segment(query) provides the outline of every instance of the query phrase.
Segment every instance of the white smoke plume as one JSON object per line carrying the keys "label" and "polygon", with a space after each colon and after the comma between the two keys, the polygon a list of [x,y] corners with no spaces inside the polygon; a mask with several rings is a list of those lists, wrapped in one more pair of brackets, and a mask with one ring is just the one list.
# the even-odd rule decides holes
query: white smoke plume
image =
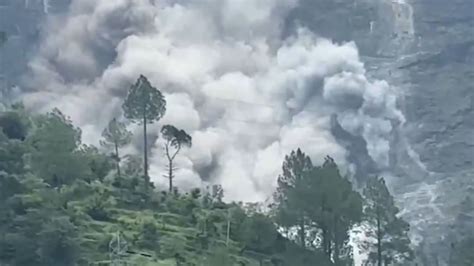
{"label": "white smoke plume", "polygon": [[[121,115],[121,103],[130,85],[142,74],[167,96],[168,109],[164,119],[152,127],[152,134],[157,135],[162,124],[170,123],[189,132],[193,138],[193,146],[179,157],[176,183],[183,188],[199,186],[203,179],[223,184],[227,200],[257,201],[266,199],[273,192],[284,155],[300,146],[318,164],[328,154],[348,169],[347,152],[331,134],[331,115],[337,114],[341,126],[347,131],[366,140],[368,153],[381,169],[388,166],[389,143],[393,122],[403,122],[403,117],[396,107],[396,93],[386,82],[368,80],[354,43],[335,44],[302,28],[286,40],[281,38],[281,30],[288,12],[298,4],[296,0],[202,0],[196,1],[174,0],[74,0],[67,14],[49,19],[45,31],[45,37],[37,55],[30,63],[31,72],[25,79],[31,91],[23,95],[24,104],[35,110],[45,111],[57,106],[71,117],[75,123],[83,129],[83,138],[86,143],[97,144],[103,128],[111,118]],[[154,181],[164,186],[165,162],[159,139],[153,145],[150,172]]]}

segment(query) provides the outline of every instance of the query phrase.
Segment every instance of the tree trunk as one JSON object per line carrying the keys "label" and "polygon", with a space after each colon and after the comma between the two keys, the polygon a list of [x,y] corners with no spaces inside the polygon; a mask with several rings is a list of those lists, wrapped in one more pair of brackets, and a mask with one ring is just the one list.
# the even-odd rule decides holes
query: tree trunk
{"label": "tree trunk", "polygon": [[300,236],[300,241],[303,248],[306,248],[305,237],[306,236],[305,227],[304,218],[302,218],[300,224],[299,234]]}
{"label": "tree trunk", "polygon": [[328,235],[326,228],[323,227],[322,230],[322,242],[323,250],[325,255],[330,257],[328,243],[328,237],[327,233]]}
{"label": "tree trunk", "polygon": [[336,266],[340,266],[339,255],[340,255],[339,246],[340,242],[339,244],[338,229],[338,221],[337,217],[334,221],[334,261]]}
{"label": "tree trunk", "polygon": [[323,233],[322,237],[324,252],[329,261],[330,259],[331,261],[332,251],[332,245],[331,247],[332,242],[330,236],[330,231],[327,226],[324,225],[322,228]]}
{"label": "tree trunk", "polygon": [[148,173],[148,152],[147,133],[147,121],[146,114],[144,114],[143,124],[144,136],[143,134],[144,146],[144,170],[145,186],[148,190],[149,185],[149,181],[150,181]]}
{"label": "tree trunk", "polygon": [[117,172],[119,179],[121,176],[120,161],[118,145],[117,141],[114,142],[115,148],[115,155]]}
{"label": "tree trunk", "polygon": [[173,190],[173,160],[169,159],[169,170],[168,168],[169,172],[168,174],[169,182],[169,193],[171,194]]}
{"label": "tree trunk", "polygon": [[382,238],[381,231],[381,227],[379,211],[377,208],[376,221],[377,219],[377,252],[378,266],[382,266],[382,249],[381,244]]}
{"label": "tree trunk", "polygon": [[230,246],[229,245],[230,238],[231,222],[231,215],[230,210],[229,208],[227,219],[227,224],[226,241],[226,247]]}

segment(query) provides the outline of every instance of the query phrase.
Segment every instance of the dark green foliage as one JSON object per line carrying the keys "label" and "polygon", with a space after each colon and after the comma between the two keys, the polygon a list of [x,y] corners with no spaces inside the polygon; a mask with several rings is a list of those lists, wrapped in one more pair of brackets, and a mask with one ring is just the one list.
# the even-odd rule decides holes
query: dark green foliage
{"label": "dark green foliage", "polygon": [[332,158],[327,157],[321,167],[314,168],[308,183],[305,185],[309,188],[313,188],[307,193],[313,193],[314,200],[313,206],[309,205],[308,213],[312,221],[316,222],[321,238],[321,247],[324,252],[329,258],[333,256],[336,265],[343,265],[347,264],[346,260],[352,261],[351,255],[352,253],[349,244],[349,232],[362,218],[362,198],[358,192],[354,191],[353,187],[350,181],[341,175],[337,165]]}
{"label": "dark green foliage", "polygon": [[[92,146],[81,144],[81,132],[58,110],[42,115],[29,117],[19,110],[13,110],[12,116],[24,125],[24,140],[0,133],[0,265],[87,265],[100,262],[110,265],[109,244],[118,231],[128,244],[124,260],[139,265],[209,265],[230,266],[239,265],[320,266],[333,265],[329,259],[334,259],[336,265],[348,265],[351,258],[348,246],[348,232],[361,218],[361,196],[353,191],[351,183],[341,175],[335,162],[329,156],[323,165],[314,167],[310,159],[300,150],[291,153],[285,160],[274,207],[270,215],[261,211],[265,209],[259,204],[224,203],[224,191],[220,185],[214,185],[203,191],[196,189],[184,194],[173,188],[172,193],[152,190],[148,179],[143,178],[141,166],[143,161],[139,157],[127,155],[121,165],[121,174],[113,174],[118,161]],[[171,126],[165,126],[162,132],[170,147],[179,152],[181,145],[190,146],[192,137]],[[128,142],[129,133],[123,132],[125,126],[116,124],[105,131],[104,137],[116,147],[111,128],[120,126],[122,144]],[[280,233],[284,228],[288,231],[299,228],[297,237]],[[144,79],[134,89],[147,85]]]}
{"label": "dark green foliage", "polygon": [[332,158],[327,157],[322,166],[314,167],[311,162],[310,158],[298,149],[285,158],[283,165],[283,173],[278,180],[278,187],[275,197],[274,215],[278,224],[284,228],[290,230],[295,227],[298,229],[297,236],[298,243],[305,249],[310,244],[316,243],[316,248],[322,251],[328,259],[333,259],[336,265],[345,265],[347,260],[351,261],[351,249],[349,245],[349,233],[353,226],[362,220],[362,199],[359,193],[354,191],[351,182],[340,174],[338,167]]}
{"label": "dark green foliage", "polygon": [[141,75],[136,82],[130,89],[123,106],[124,114],[126,118],[138,123],[152,123],[161,119],[166,111],[166,102],[164,97],[160,91],[153,87],[145,76]]}
{"label": "dark green foliage", "polygon": [[87,164],[90,169],[90,176],[84,176],[84,179],[89,180],[87,181],[98,180],[103,181],[106,176],[110,173],[114,166],[114,160],[99,151],[96,147],[83,145],[78,152],[79,156],[83,157]]}
{"label": "dark green foliage", "polygon": [[27,140],[31,146],[32,150],[30,161],[31,166],[37,174],[53,187],[60,187],[65,184],[70,184],[73,180],[82,178],[91,177],[90,169],[80,150],[81,138],[81,131],[73,126],[70,120],[63,115],[58,109],[46,115],[38,117],[35,122],[35,128]]}
{"label": "dark green foliage", "polygon": [[76,241],[76,227],[71,223],[67,217],[57,217],[59,218],[54,218],[46,224],[44,226],[38,235],[39,241],[39,253],[41,261],[44,265],[57,266],[61,266],[76,265],[79,253],[79,248]]}
{"label": "dark green foliage", "polygon": [[2,138],[2,135],[0,131],[0,172],[4,171],[6,172],[19,174],[24,172],[25,163],[24,156],[28,147],[23,142],[15,140],[10,141]]}
{"label": "dark green foliage", "polygon": [[163,258],[174,258],[178,257],[178,261],[181,256],[183,256],[181,254],[185,253],[185,241],[182,239],[174,237],[165,236],[160,239],[159,243],[160,249],[160,253]]}
{"label": "dark green foliage", "polygon": [[111,147],[115,148],[116,147],[121,147],[126,145],[130,143],[132,135],[130,131],[128,131],[125,124],[120,122],[114,117],[109,123],[102,133],[102,137],[105,139],[101,143],[102,145],[110,148]]}
{"label": "dark green foliage", "polygon": [[113,149],[113,154],[112,158],[115,160],[116,164],[117,173],[120,178],[121,174],[121,170],[120,165],[121,157],[119,151],[120,148],[130,143],[132,135],[130,131],[128,131],[125,124],[120,122],[115,118],[110,121],[108,127],[103,131],[102,136],[104,139],[101,143],[101,145],[108,149]]}
{"label": "dark green foliage", "polygon": [[89,199],[87,203],[86,212],[91,218],[97,221],[110,221],[111,217],[109,209],[115,204],[114,199],[106,189],[102,187],[97,187],[95,192],[93,194]]}
{"label": "dark green foliage", "polygon": [[143,221],[139,235],[139,240],[137,241],[137,245],[141,248],[149,250],[154,250],[155,252],[159,252],[160,245],[159,247],[160,235],[158,225],[154,222],[156,221],[149,220],[145,220],[147,221]]}
{"label": "dark green foliage", "polygon": [[7,233],[0,237],[0,261],[10,262],[13,265],[25,266],[30,265],[38,265],[40,262],[40,258],[36,252],[38,248],[37,243],[32,239],[25,234],[15,233]]}
{"label": "dark green foliage", "polygon": [[201,264],[208,266],[213,266],[234,265],[235,261],[228,250],[224,247],[212,247],[209,251],[207,255],[202,258]]}
{"label": "dark green foliage", "polygon": [[169,190],[170,194],[173,191],[174,167],[173,163],[175,158],[180,151],[182,147],[191,147],[192,143],[192,139],[190,135],[187,134],[184,130],[180,130],[175,127],[171,125],[166,125],[162,127],[161,132],[163,137],[166,141],[165,146],[165,151],[168,162],[168,172],[167,177],[169,181]]}
{"label": "dark green foliage", "polygon": [[271,254],[273,250],[278,234],[275,226],[272,221],[268,219],[265,215],[259,213],[255,213],[248,217],[245,217],[242,223],[240,235],[241,241],[245,246],[244,248],[257,252],[265,254]]}
{"label": "dark green foliage", "polygon": [[27,128],[26,121],[22,118],[19,112],[10,111],[12,112],[7,112],[0,114],[0,128],[5,136],[11,139],[15,139],[23,141],[26,137],[27,133]]}
{"label": "dark green foliage", "polygon": [[147,78],[145,76],[141,75],[135,84],[131,86],[127,96],[122,106],[126,118],[131,120],[136,123],[141,123],[143,126],[144,170],[143,168],[147,189],[148,187],[149,180],[148,171],[148,154],[147,131],[147,124],[159,121],[164,115],[166,111],[166,100],[160,91],[151,85]]}
{"label": "dark green foliage", "polygon": [[180,130],[175,127],[171,125],[166,125],[162,127],[161,132],[163,136],[164,139],[168,142],[170,146],[175,148],[178,149],[183,146],[187,146],[190,147],[192,143],[192,139],[184,130]]}
{"label": "dark green foliage", "polygon": [[6,200],[15,195],[21,194],[24,190],[24,188],[20,180],[21,177],[1,171],[0,174],[0,201],[4,202]]}
{"label": "dark green foliage", "polygon": [[201,198],[201,190],[198,188],[196,188],[191,191],[191,196],[193,199],[197,199]]}
{"label": "dark green foliage", "polygon": [[278,178],[278,187],[274,197],[276,204],[276,220],[279,225],[289,228],[294,226],[298,227],[299,242],[302,247],[306,247],[306,227],[309,219],[304,209],[305,207],[304,199],[302,196],[305,188],[303,184],[304,180],[312,170],[313,166],[310,158],[303,153],[299,148],[296,152],[292,151],[290,155],[286,156],[282,168],[282,173]]}
{"label": "dark green foliage", "polygon": [[140,157],[132,155],[127,155],[125,156],[124,165],[124,174],[131,177],[136,177],[140,176],[141,172],[141,165],[143,164],[143,160]]}
{"label": "dark green foliage", "polygon": [[[224,192],[220,185],[209,187],[204,194],[198,189],[182,195],[177,190],[172,193],[163,193],[147,189],[146,181],[141,177],[140,158],[126,155],[121,175],[110,175],[114,165],[113,159],[92,146],[84,146],[80,140],[80,132],[58,109],[50,113],[32,117],[22,121],[31,121],[31,125],[24,128],[25,141],[0,134],[0,168],[0,260],[0,264],[13,265],[87,265],[92,262],[109,261],[109,242],[117,231],[121,231],[129,246],[127,260],[136,262],[140,265],[161,265],[170,261],[180,265],[193,265],[205,261],[206,265],[233,265],[238,262],[254,265],[258,263],[269,263],[273,260],[282,262],[293,256],[297,258],[310,258],[321,254],[311,250],[306,257],[305,249],[294,248],[292,243],[277,232],[277,228],[269,217],[259,212],[257,206],[244,207],[238,204],[227,204],[223,202]],[[179,144],[172,137],[169,143],[175,147],[190,144],[190,137]]]}
{"label": "dark green foliage", "polygon": [[331,265],[331,263],[327,260],[319,253],[313,252],[309,250],[305,250],[298,246],[290,244],[286,244],[285,247],[284,252],[273,258],[274,265],[283,266],[292,266],[296,265],[301,266],[311,266],[316,265],[320,266]]}
{"label": "dark green foliage", "polygon": [[396,263],[406,263],[413,258],[413,252],[410,247],[410,240],[408,236],[409,228],[409,224],[402,219],[398,217],[399,210],[395,205],[394,200],[387,187],[383,178],[375,177],[371,177],[368,181],[364,190],[364,194],[366,198],[365,219],[369,226],[367,233],[368,238],[375,239],[375,245],[368,241],[362,247],[369,252],[369,261],[380,265],[384,265]]}
{"label": "dark green foliage", "polygon": [[0,113],[0,171],[19,174],[23,172],[25,165],[24,155],[29,147],[23,141],[27,136],[29,128],[28,118],[25,116],[23,108],[20,106],[16,106],[13,110],[2,113]]}
{"label": "dark green foliage", "polygon": [[0,227],[0,232],[2,232],[0,239],[0,262],[12,263],[14,265],[74,265],[77,258],[78,248],[75,244],[74,238],[76,234],[76,230],[67,217],[61,215],[60,207],[55,208],[56,201],[50,201],[42,195],[41,191],[45,188],[38,183],[35,184],[34,176],[16,183],[16,189],[6,197],[8,198],[0,204],[0,215],[2,219]]}

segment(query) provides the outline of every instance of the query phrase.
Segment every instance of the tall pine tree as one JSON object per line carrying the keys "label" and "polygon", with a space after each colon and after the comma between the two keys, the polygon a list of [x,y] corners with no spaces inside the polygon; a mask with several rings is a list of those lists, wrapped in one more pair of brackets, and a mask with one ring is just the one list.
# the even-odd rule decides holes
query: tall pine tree
{"label": "tall pine tree", "polygon": [[285,157],[282,168],[282,173],[278,178],[278,186],[277,191],[274,195],[275,204],[276,204],[275,214],[277,223],[283,227],[287,228],[298,227],[298,236],[300,244],[303,248],[306,247],[306,228],[309,221],[304,207],[305,203],[304,192],[308,190],[305,187],[304,180],[312,170],[313,166],[310,158],[298,148],[297,151],[293,151]]}
{"label": "tall pine tree", "polygon": [[171,193],[173,190],[173,182],[174,176],[173,172],[174,168],[174,160],[179,152],[184,147],[191,147],[192,143],[192,137],[185,132],[184,130],[180,130],[175,127],[171,125],[166,125],[162,127],[161,133],[166,141],[165,146],[165,151],[168,162],[168,173],[167,177],[169,181],[169,192]]}
{"label": "tall pine tree", "polygon": [[121,159],[119,149],[120,148],[130,143],[132,135],[130,131],[128,131],[125,124],[118,121],[114,117],[114,119],[110,121],[107,127],[102,133],[103,141],[101,141],[101,145],[107,148],[114,148],[114,154],[113,156],[116,163],[116,167],[118,176],[120,179],[121,175],[120,163]]}
{"label": "tall pine tree", "polygon": [[311,188],[306,197],[307,200],[311,200],[312,204],[307,204],[309,216],[316,226],[320,241],[320,247],[328,259],[333,260],[336,265],[346,265],[348,261],[352,261],[352,256],[351,248],[349,244],[349,232],[355,224],[361,221],[362,217],[362,198],[358,192],[354,191],[352,184],[347,178],[343,176],[334,160],[330,157],[326,157],[325,161],[322,166],[315,167],[309,178],[305,187]]}
{"label": "tall pine tree", "polygon": [[352,261],[349,242],[349,233],[353,226],[362,219],[362,199],[359,193],[353,190],[351,182],[340,174],[337,164],[328,156],[322,166],[314,167],[311,162],[310,158],[299,149],[287,156],[283,165],[283,174],[279,177],[277,192],[274,197],[276,206],[275,211],[276,222],[282,227],[289,229],[297,228],[298,234],[298,242],[305,248],[316,245],[326,256],[327,260],[333,260],[336,265],[345,265],[347,260]]}
{"label": "tall pine tree", "polygon": [[[410,240],[408,236],[409,229],[409,224],[399,217],[398,218],[399,210],[395,205],[395,202],[387,187],[383,178],[375,177],[371,177],[368,181],[364,191],[364,195],[366,199],[365,215],[365,219],[370,228],[367,232],[369,239],[363,242],[363,246],[369,253],[369,261],[379,266],[386,265],[391,265],[395,263],[405,263],[413,258],[413,252],[410,247]],[[375,238],[375,244],[372,242]]]}
{"label": "tall pine tree", "polygon": [[124,102],[122,107],[126,118],[143,125],[144,167],[144,177],[146,182],[146,186],[148,187],[150,178],[148,172],[149,165],[148,164],[148,153],[147,130],[147,125],[159,121],[164,115],[166,111],[166,101],[163,95],[159,90],[152,86],[145,76],[141,75],[133,86],[132,85]]}

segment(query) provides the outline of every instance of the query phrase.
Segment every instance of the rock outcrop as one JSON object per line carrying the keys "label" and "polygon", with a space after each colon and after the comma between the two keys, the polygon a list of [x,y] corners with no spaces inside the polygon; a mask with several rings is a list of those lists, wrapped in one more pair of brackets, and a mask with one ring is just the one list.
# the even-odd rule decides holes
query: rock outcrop
{"label": "rock outcrop", "polygon": [[[407,122],[393,131],[391,155],[392,188],[403,210],[403,214],[412,225],[413,238],[418,245],[422,264],[431,266],[446,265],[451,243],[461,236],[466,228],[474,227],[470,214],[463,211],[462,204],[474,187],[474,0],[300,0],[300,5],[290,15],[285,26],[287,35],[298,25],[303,25],[317,34],[338,42],[354,41],[358,46],[370,75],[385,80],[400,89],[400,107],[404,112]],[[70,0],[0,0],[0,30],[6,33],[8,40],[0,50],[0,103],[2,98],[26,71],[28,59],[34,52],[41,36],[41,26],[48,14],[62,13],[67,7]],[[377,172],[377,168],[368,155],[362,140],[347,133],[339,125],[335,119],[333,133],[347,148],[354,163],[366,170],[359,173],[359,180],[365,175]]]}
{"label": "rock outcrop", "polygon": [[7,94],[11,87],[17,84],[21,75],[23,75],[27,69],[27,64],[29,59],[34,53],[39,40],[41,36],[41,29],[47,16],[60,13],[66,10],[71,0],[0,0],[0,31],[4,33],[7,39],[0,49],[0,95]]}
{"label": "rock outcrop", "polygon": [[[303,0],[289,20],[289,25],[303,25],[322,36],[330,38],[338,42],[354,40],[357,44],[371,75],[388,81],[400,89],[400,105],[408,122],[395,132],[392,147],[392,188],[404,210],[403,214],[412,224],[413,238],[419,247],[421,263],[425,265],[448,265],[450,246],[461,235],[455,221],[466,215],[460,206],[474,186],[474,0],[389,0],[381,1],[359,0]],[[464,226],[474,228],[474,224],[468,224],[469,219],[464,219]]]}

